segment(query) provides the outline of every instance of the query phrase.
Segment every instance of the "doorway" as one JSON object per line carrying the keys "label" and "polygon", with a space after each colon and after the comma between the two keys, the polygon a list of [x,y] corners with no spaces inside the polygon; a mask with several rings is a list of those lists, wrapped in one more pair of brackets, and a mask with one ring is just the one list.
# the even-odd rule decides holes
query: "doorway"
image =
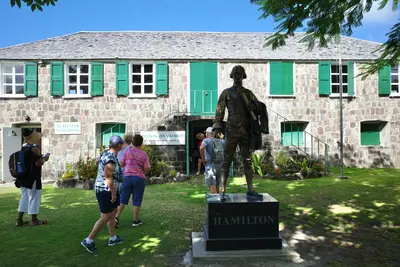
{"label": "doorway", "polygon": [[[11,154],[21,149],[23,143],[22,128],[31,128],[38,132],[42,132],[41,124],[35,123],[29,123],[24,124],[14,124],[10,127],[2,127],[2,159],[1,163],[2,175],[2,181],[5,182],[13,181],[14,179],[9,172],[8,168],[8,164],[9,158]],[[43,144],[39,144],[40,146]]]}

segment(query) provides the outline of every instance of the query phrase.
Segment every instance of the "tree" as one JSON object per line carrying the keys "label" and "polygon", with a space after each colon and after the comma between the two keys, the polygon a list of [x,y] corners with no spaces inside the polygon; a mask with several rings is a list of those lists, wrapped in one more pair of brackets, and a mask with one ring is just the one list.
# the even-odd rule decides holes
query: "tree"
{"label": "tree", "polygon": [[[382,9],[388,4],[389,0],[287,0],[250,0],[250,2],[260,6],[259,10],[263,12],[260,18],[273,17],[274,21],[280,23],[275,28],[275,33],[266,39],[266,46],[271,46],[273,50],[277,48],[285,45],[285,39],[294,36],[295,31],[304,27],[306,31],[305,36],[300,41],[308,44],[308,51],[313,49],[317,40],[320,47],[327,47],[328,43],[333,41],[337,41],[340,35],[351,36],[354,28],[362,26],[363,15],[371,10],[373,3],[379,1],[378,11]],[[395,24],[387,34],[388,38],[375,52],[380,54],[379,58],[366,65],[361,75],[364,79],[369,75],[374,73],[386,65],[394,66],[399,64],[400,56],[400,22]],[[398,0],[393,0],[392,6],[392,10],[396,12],[398,5]]]}
{"label": "tree", "polygon": [[57,0],[10,0],[11,5],[13,8],[16,4],[19,8],[21,8],[22,2],[26,4],[26,6],[31,8],[32,11],[38,10],[43,11],[43,7],[46,6],[52,5],[55,6],[55,3],[59,1]]}

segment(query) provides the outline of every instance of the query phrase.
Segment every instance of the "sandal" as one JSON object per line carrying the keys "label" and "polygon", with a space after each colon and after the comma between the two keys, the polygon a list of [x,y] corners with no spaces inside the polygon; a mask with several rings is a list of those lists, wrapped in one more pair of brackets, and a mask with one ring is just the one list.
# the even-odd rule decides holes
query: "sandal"
{"label": "sandal", "polygon": [[115,218],[115,228],[118,228],[119,226],[119,220],[116,216]]}
{"label": "sandal", "polygon": [[15,226],[18,227],[22,226],[29,223],[28,221],[21,221],[17,220]]}
{"label": "sandal", "polygon": [[47,220],[35,220],[37,221],[32,221],[31,226],[35,226],[44,225],[48,223]]}

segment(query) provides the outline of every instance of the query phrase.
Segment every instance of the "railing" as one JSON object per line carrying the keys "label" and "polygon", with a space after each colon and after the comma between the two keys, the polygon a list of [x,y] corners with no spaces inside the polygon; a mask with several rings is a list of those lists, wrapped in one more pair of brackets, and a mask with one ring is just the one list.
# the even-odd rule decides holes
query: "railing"
{"label": "railing", "polygon": [[[293,147],[308,156],[319,159],[323,158],[325,164],[325,169],[328,170],[329,158],[328,160],[329,145],[314,135],[306,131],[298,126],[295,121],[291,121],[286,118],[277,112],[267,107],[267,110],[277,115],[281,124],[281,133],[286,133],[287,128],[289,124],[290,130],[290,140],[287,140],[287,137],[281,136],[280,140],[282,146],[286,146]],[[271,116],[269,116],[270,122],[271,120]]]}

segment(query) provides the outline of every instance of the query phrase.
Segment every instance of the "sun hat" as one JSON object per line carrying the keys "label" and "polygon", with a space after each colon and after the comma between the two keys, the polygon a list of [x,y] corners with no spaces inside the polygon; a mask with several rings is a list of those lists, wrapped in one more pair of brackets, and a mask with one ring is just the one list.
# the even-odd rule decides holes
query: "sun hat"
{"label": "sun hat", "polygon": [[208,127],[205,131],[205,133],[213,133],[214,131],[215,130],[211,127]]}

